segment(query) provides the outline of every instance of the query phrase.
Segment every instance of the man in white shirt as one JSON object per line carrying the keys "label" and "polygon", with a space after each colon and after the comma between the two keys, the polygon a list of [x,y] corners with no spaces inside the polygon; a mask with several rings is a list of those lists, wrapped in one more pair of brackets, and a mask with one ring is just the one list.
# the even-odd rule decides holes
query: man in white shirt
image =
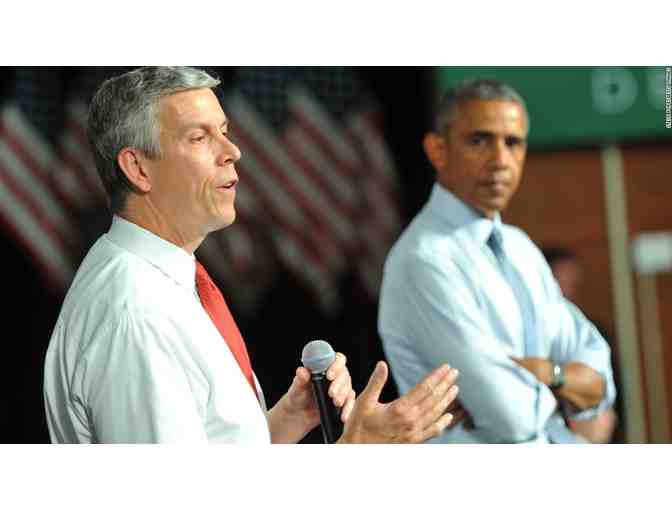
{"label": "man in white shirt", "polygon": [[[195,278],[204,271],[192,254],[210,232],[229,226],[235,219],[236,163],[242,155],[228,137],[228,121],[212,89],[220,83],[205,72],[190,68],[142,68],[104,82],[93,99],[89,116],[89,134],[98,170],[110,199],[113,221],[110,230],[95,243],[82,263],[69,290],[50,341],[45,364],[45,403],[51,440],[58,443],[143,442],[226,442],[248,444],[298,441],[319,423],[319,414],[311,392],[309,371],[300,366],[288,392],[267,412],[262,393],[252,373],[242,339],[238,353],[206,310],[206,298]],[[363,393],[356,400],[343,354],[339,353],[327,372],[333,404],[340,406],[345,427],[340,442],[419,442],[439,434],[453,419],[446,411],[457,395],[456,371],[445,365],[434,371],[409,395],[385,405],[377,400],[387,377],[387,366],[380,361]]]}

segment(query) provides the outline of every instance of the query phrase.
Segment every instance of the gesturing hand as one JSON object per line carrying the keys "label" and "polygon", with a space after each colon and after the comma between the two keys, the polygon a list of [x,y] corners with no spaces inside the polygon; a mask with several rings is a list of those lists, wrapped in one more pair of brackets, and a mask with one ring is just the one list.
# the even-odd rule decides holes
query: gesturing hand
{"label": "gesturing hand", "polygon": [[458,395],[458,387],[454,384],[459,372],[445,364],[432,372],[407,394],[389,403],[384,404],[379,401],[380,394],[387,380],[388,374],[387,364],[381,361],[377,365],[366,387],[356,400],[351,414],[345,425],[344,432],[339,441],[343,443],[419,443],[439,435],[453,421],[453,416],[445,411]]}

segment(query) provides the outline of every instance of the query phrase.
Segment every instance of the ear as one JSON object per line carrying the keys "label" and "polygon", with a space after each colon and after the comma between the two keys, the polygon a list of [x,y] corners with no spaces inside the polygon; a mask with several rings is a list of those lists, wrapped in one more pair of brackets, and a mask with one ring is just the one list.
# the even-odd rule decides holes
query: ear
{"label": "ear", "polygon": [[144,163],[146,160],[138,150],[131,148],[125,147],[118,153],[117,160],[119,166],[126,176],[129,181],[140,191],[144,193],[151,191],[151,182],[149,174]]}
{"label": "ear", "polygon": [[434,168],[438,171],[440,171],[444,168],[446,159],[445,154],[445,145],[446,143],[443,137],[434,132],[428,132],[423,139],[423,147],[428,158]]}

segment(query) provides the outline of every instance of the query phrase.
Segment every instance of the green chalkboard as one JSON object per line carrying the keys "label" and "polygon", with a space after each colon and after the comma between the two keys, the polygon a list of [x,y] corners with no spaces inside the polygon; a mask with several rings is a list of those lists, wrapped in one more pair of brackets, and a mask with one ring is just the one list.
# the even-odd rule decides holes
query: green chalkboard
{"label": "green chalkboard", "polygon": [[437,72],[439,93],[464,79],[481,77],[498,79],[514,87],[525,99],[531,119],[530,146],[536,148],[589,145],[655,140],[672,140],[672,129],[666,128],[665,115],[665,67],[440,67]]}

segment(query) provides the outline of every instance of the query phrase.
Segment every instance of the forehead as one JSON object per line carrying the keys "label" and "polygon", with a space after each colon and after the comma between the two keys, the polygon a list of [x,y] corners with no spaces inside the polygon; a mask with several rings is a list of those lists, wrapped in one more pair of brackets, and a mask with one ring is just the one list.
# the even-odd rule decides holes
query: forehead
{"label": "forehead", "polygon": [[505,100],[485,100],[475,99],[463,102],[457,106],[453,127],[458,130],[477,131],[486,131],[495,133],[512,134],[523,136],[527,133],[527,118],[524,108],[518,103]]}
{"label": "forehead", "polygon": [[161,123],[163,127],[214,123],[218,125],[225,121],[226,117],[217,98],[211,89],[206,88],[183,91],[163,97],[159,102]]}

